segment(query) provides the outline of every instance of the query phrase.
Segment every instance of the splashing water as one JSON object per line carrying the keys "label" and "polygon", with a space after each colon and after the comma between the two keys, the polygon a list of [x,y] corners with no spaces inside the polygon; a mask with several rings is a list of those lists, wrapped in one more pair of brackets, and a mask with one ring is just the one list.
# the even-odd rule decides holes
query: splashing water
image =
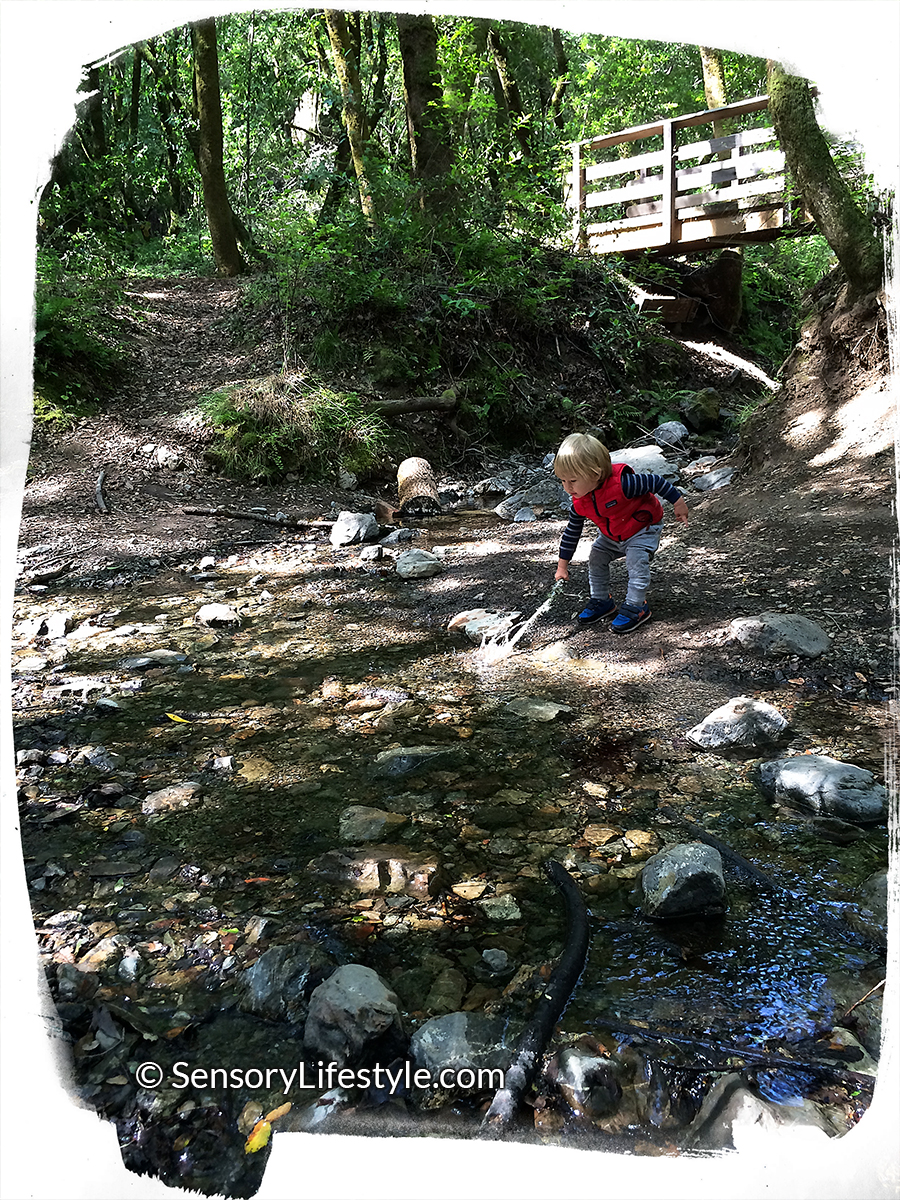
{"label": "splashing water", "polygon": [[554,600],[563,587],[563,580],[557,580],[554,584],[545,600],[529,618],[502,631],[488,636],[483,636],[481,645],[475,653],[484,665],[493,665],[514,653],[516,644],[539,617],[549,610]]}

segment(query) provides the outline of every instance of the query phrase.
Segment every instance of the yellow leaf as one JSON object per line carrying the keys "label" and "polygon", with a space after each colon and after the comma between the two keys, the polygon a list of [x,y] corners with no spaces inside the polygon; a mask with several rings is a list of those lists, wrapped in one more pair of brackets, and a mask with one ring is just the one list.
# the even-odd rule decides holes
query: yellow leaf
{"label": "yellow leaf", "polygon": [[286,1102],[286,1103],[278,1107],[267,1113],[264,1119],[270,1123],[285,1115],[292,1109],[292,1102]]}
{"label": "yellow leaf", "polygon": [[165,713],[166,716],[173,721],[181,723],[190,723],[188,720],[177,715],[172,713]]}
{"label": "yellow leaf", "polygon": [[255,1153],[266,1146],[269,1140],[271,1132],[271,1125],[269,1121],[265,1120],[261,1120],[254,1126],[245,1143],[245,1153]]}

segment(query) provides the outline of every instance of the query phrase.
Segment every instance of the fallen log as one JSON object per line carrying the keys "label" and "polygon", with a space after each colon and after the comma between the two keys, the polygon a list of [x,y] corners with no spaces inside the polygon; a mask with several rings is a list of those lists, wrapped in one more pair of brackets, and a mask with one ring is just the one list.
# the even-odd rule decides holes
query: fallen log
{"label": "fallen log", "polygon": [[578,886],[562,865],[554,860],[547,860],[543,865],[545,874],[563,895],[566,909],[567,935],[564,951],[545,988],[533,1018],[520,1037],[505,1075],[504,1087],[497,1091],[480,1127],[479,1136],[497,1137],[514,1117],[521,1099],[536,1074],[545,1046],[577,983],[584,968],[589,944],[589,928],[587,912]]}
{"label": "fallen log", "polygon": [[105,477],[105,471],[101,471],[96,483],[95,494],[95,498],[96,504],[100,512],[105,514],[109,512],[103,493],[103,485]]}
{"label": "fallen log", "polygon": [[235,509],[226,506],[210,507],[192,507],[183,507],[184,514],[193,515],[224,516],[242,520],[251,520],[270,524],[281,527],[304,529],[305,528],[331,528],[335,522],[322,520],[317,521],[313,520],[307,521],[285,517],[270,516],[265,514]]}
{"label": "fallen log", "polygon": [[456,407],[457,401],[457,394],[455,390],[450,388],[437,397],[419,396],[385,400],[376,400],[370,402],[371,407],[381,415],[387,417],[425,411],[449,411]]}
{"label": "fallen log", "polygon": [[432,469],[429,463],[424,458],[412,457],[401,462],[397,475],[399,509],[403,518],[417,518],[440,514],[442,510]]}

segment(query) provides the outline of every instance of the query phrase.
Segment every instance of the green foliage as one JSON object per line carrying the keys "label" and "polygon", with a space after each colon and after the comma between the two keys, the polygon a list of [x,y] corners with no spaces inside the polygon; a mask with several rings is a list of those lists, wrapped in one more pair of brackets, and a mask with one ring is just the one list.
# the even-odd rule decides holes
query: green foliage
{"label": "green foliage", "polygon": [[95,411],[97,404],[111,394],[120,381],[129,361],[129,336],[121,289],[107,281],[73,279],[65,283],[51,276],[39,280],[36,294],[34,379],[36,420],[63,425],[70,424],[78,417]]}
{"label": "green foliage", "polygon": [[743,278],[743,313],[741,325],[741,336],[752,351],[763,360],[770,372],[777,370],[796,343],[799,327],[801,301],[804,294],[827,273],[835,263],[834,255],[823,237],[817,236],[794,239],[782,239],[766,245],[745,247]]}
{"label": "green foliage", "polygon": [[290,470],[301,473],[308,479],[323,478],[341,466],[358,473],[370,468],[386,445],[389,431],[383,420],[354,393],[333,391],[308,376],[284,373],[204,395],[200,403],[212,439],[206,455],[230,476],[257,481],[277,480]]}

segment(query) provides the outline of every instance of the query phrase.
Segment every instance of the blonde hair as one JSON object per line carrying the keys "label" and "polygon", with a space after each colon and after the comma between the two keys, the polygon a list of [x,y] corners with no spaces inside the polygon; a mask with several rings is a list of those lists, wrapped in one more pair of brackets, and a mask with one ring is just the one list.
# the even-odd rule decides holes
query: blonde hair
{"label": "blonde hair", "polygon": [[563,441],[554,459],[553,468],[556,475],[571,472],[578,475],[589,476],[596,475],[600,482],[605,481],[612,473],[610,453],[605,445],[592,435],[577,433],[569,436]]}

